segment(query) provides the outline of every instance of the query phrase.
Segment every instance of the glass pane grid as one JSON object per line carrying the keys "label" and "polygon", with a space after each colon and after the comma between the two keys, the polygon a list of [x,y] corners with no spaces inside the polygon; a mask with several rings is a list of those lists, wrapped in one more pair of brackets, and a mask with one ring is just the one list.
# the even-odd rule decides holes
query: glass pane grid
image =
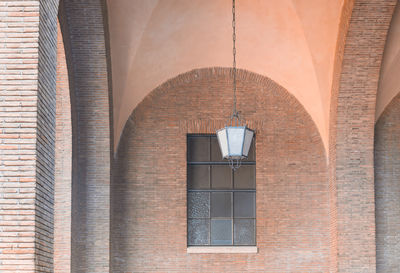
{"label": "glass pane grid", "polygon": [[[255,214],[255,161],[250,161],[243,162],[247,169],[240,176],[235,178],[235,173],[229,168],[229,162],[222,161],[220,151],[216,150],[217,144],[215,135],[188,136],[188,180],[187,198],[188,236],[187,242],[189,246],[248,246],[255,245],[255,225],[256,221]],[[189,150],[194,147],[195,152],[201,150],[200,145],[204,150],[206,146],[209,151],[201,151],[200,156]],[[252,144],[252,155],[248,160],[254,159],[254,148]],[[200,158],[204,160],[206,154],[209,161],[195,161]],[[205,166],[196,170],[195,166]],[[189,139],[193,137],[195,141]]]}

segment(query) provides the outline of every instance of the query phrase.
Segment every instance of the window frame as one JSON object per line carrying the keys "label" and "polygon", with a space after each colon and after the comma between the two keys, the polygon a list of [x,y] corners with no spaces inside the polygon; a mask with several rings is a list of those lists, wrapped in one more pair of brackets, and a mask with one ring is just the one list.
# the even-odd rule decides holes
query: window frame
{"label": "window frame", "polygon": [[[235,188],[234,181],[234,172],[231,170],[230,184],[231,183],[230,189],[212,189],[212,166],[229,166],[229,162],[225,160],[222,161],[222,157],[219,153],[221,160],[217,161],[213,161],[213,152],[212,148],[213,138],[217,139],[215,134],[187,134],[187,185],[186,189],[187,195],[187,243],[188,253],[235,253],[235,250],[232,252],[232,248],[241,248],[240,253],[245,249],[247,249],[246,253],[253,253],[257,252],[257,237],[256,222],[257,218],[256,207],[256,167],[254,167],[254,188],[241,189]],[[194,219],[204,219],[208,220],[208,243],[203,245],[198,244],[198,245],[189,244],[189,221]],[[209,192],[208,201],[208,217],[189,217],[189,194],[198,192]],[[228,218],[231,222],[231,244],[213,244],[211,230],[212,220],[223,220]],[[254,217],[241,217],[235,216],[234,204],[235,200],[235,194],[240,192],[249,192],[254,193],[253,206]],[[226,192],[230,193],[230,217],[212,217],[212,192]],[[189,186],[189,167],[198,165],[208,166],[208,170],[209,180],[207,189],[191,189]],[[253,234],[253,244],[236,244],[235,235],[235,220],[247,220],[253,220],[254,229]],[[195,161],[190,158],[191,154],[189,140],[196,137],[203,138],[208,138],[209,147],[209,161]],[[255,145],[255,136],[254,134],[252,145],[253,155],[253,160],[245,160],[241,162],[243,166],[256,166]],[[206,252],[188,251],[193,248],[202,248],[206,250]],[[224,251],[220,252],[215,248],[219,248]],[[210,251],[210,247],[215,249]]]}

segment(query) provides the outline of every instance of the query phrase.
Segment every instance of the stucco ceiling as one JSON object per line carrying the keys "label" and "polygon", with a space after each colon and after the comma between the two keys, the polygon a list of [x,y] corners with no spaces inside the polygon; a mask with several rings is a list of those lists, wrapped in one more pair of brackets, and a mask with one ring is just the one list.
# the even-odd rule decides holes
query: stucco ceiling
{"label": "stucco ceiling", "polygon": [[[152,90],[167,80],[180,74],[196,68],[219,66],[228,67],[232,66],[231,0],[108,0],[113,83],[115,145],[117,144],[126,121],[133,110]],[[326,148],[328,143],[328,128],[331,85],[338,29],[343,0],[241,0],[237,2],[237,61],[238,67],[267,76],[281,85],[297,98],[313,119],[320,133]]]}

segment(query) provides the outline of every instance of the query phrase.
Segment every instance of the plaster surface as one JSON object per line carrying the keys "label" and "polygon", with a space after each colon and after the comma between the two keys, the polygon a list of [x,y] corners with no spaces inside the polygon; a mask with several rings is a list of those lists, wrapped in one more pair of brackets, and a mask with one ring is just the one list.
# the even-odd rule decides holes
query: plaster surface
{"label": "plaster surface", "polygon": [[[179,0],[108,0],[113,81],[114,123],[115,146],[117,145],[126,121],[133,110],[152,90],[167,80],[177,75],[196,68],[207,67],[232,67],[232,32],[231,23],[232,17],[230,0],[193,0],[189,1]],[[311,116],[317,127],[326,148],[328,141],[328,129],[330,98],[335,50],[339,23],[343,0],[283,0],[277,1],[245,0],[237,2],[237,63],[238,67],[267,76],[284,87],[297,98]]]}

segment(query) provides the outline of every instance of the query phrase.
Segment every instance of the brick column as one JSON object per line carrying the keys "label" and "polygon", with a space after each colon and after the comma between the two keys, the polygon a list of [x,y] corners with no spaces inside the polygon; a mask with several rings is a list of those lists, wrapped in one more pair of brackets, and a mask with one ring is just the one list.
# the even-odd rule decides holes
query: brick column
{"label": "brick column", "polygon": [[56,64],[57,15],[58,1],[53,0],[34,1],[0,1],[0,14],[2,19],[0,23],[0,183],[0,272],[18,272],[22,271],[51,272],[53,268],[53,212],[54,166]]}
{"label": "brick column", "polygon": [[60,4],[59,18],[62,31],[68,67],[68,75],[70,79],[73,137],[72,160],[72,183],[71,272],[109,272],[110,234],[110,192],[112,145],[111,100],[109,55],[107,51],[107,21],[105,0],[87,0],[83,1],[63,0]]}
{"label": "brick column", "polygon": [[338,272],[376,272],[375,223],[374,174],[374,162],[373,157],[375,104],[381,63],[386,37],[396,0],[355,0],[345,44],[339,87],[337,98],[333,98],[332,111],[336,117],[332,118],[330,126],[331,134],[331,147],[335,147],[334,151],[330,153],[330,181],[336,197],[336,214],[333,220],[337,230],[334,244],[337,248],[337,258],[336,263]]}

